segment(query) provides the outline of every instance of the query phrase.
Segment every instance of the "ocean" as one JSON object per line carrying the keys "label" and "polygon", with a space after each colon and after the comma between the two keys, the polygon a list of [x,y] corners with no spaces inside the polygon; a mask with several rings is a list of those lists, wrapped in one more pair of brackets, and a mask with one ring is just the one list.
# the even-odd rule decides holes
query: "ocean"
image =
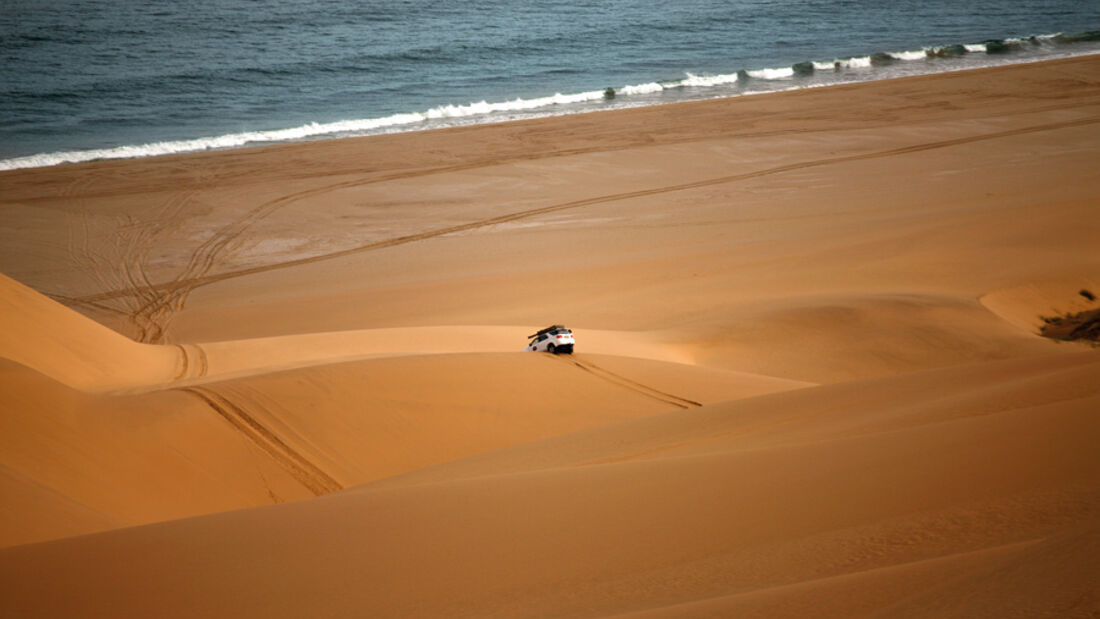
{"label": "ocean", "polygon": [[775,91],[981,67],[1100,52],[1100,2],[1093,0],[890,0],[683,0],[661,3],[638,0],[326,0],[318,3],[301,0],[6,0],[0,14],[0,169],[36,167],[99,159],[137,157],[284,142],[427,129]]}

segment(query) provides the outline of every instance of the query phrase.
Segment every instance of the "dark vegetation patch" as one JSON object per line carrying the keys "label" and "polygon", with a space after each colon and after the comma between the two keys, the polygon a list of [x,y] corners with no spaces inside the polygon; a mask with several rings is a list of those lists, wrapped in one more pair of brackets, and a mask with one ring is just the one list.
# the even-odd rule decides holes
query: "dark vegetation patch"
{"label": "dark vegetation patch", "polygon": [[[1042,336],[1057,340],[1070,341],[1080,340],[1100,343],[1100,307],[1079,312],[1053,317],[1042,317],[1044,324],[1039,331]],[[1078,294],[1091,302],[1095,302],[1097,298],[1091,291],[1082,289]]]}

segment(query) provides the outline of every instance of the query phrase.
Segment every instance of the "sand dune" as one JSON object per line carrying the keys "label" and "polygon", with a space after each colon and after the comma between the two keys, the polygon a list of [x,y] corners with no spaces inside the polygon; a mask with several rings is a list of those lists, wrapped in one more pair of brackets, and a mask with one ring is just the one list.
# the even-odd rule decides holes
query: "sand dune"
{"label": "sand dune", "polygon": [[136,384],[168,382],[178,375],[179,367],[178,351],[167,347],[138,344],[36,292],[0,273],[0,320],[5,326],[0,332],[0,353],[5,358],[17,362],[74,387],[90,390],[120,388]]}
{"label": "sand dune", "polygon": [[[909,615],[935,611],[944,600],[933,593],[953,591],[951,611],[960,615],[1018,608],[1057,613],[1088,607],[1098,519],[1096,442],[1099,437],[1100,354],[1085,354],[983,365],[804,390],[651,417],[440,466],[312,500],[0,551],[4,606],[11,612],[106,614],[280,614],[464,616],[598,615],[655,608],[677,617],[676,603],[694,602],[698,613],[798,614],[823,602],[836,616],[901,605]],[[1013,589],[1016,578],[1031,584],[1032,558],[1064,575],[1056,595],[1035,599],[1036,585]],[[988,580],[996,582],[998,595],[960,596]],[[142,559],[119,565],[107,559],[141,548]]]}
{"label": "sand dune", "polygon": [[[348,360],[409,355],[519,351],[526,344],[525,335],[538,329],[531,326],[477,326],[463,325],[377,329],[318,333],[175,345],[137,344],[6,276],[0,275],[0,317],[9,327],[0,343],[0,352],[6,358],[39,371],[74,388],[98,392],[159,388],[177,382],[192,384],[235,375],[259,373]],[[646,334],[588,329],[583,333],[586,348],[592,352],[675,362],[687,361],[686,356],[657,338]]]}
{"label": "sand dune", "polygon": [[[804,387],[808,383],[654,360],[676,354],[657,340],[624,333],[589,331],[582,336],[587,348],[636,355],[611,357],[589,354],[557,359],[515,352],[531,327],[417,327],[306,334],[173,346],[136,343],[5,277],[4,319],[14,327],[0,346],[4,358],[0,463],[4,472],[3,546],[315,496],[379,478],[489,450],[626,419],[718,401]],[[569,413],[561,411],[559,393],[568,393]],[[470,350],[512,352],[471,354]]]}
{"label": "sand dune", "polygon": [[[1022,542],[953,555],[756,591],[619,615],[615,617],[702,617],[725,616],[752,617],[795,616],[946,617],[999,616],[1088,616],[1092,606],[1093,572],[1087,568],[1098,551],[1096,526],[1087,526],[1077,531],[1038,541]],[[1065,570],[1067,564],[1086,567],[1080,570]],[[966,605],[957,604],[960,598],[968,599]]]}
{"label": "sand dune", "polygon": [[1054,278],[990,292],[980,299],[982,304],[1002,318],[1021,329],[1031,333],[1037,332],[1043,324],[1045,317],[1051,318],[1097,308],[1096,303],[1081,292],[1095,294],[1090,291],[1100,290],[1100,283],[1097,279],[1081,277],[1075,279],[1061,280]]}
{"label": "sand dune", "polygon": [[[0,616],[1093,616],[1100,611],[1097,564],[1100,523],[1100,353],[1089,343],[1058,343],[1038,335],[1045,316],[1100,308],[1100,165],[1100,56],[743,98],[447,130],[0,173],[0,561]],[[562,321],[577,331],[576,355],[519,353],[534,329]]]}
{"label": "sand dune", "polygon": [[[170,388],[129,395],[94,395],[73,390],[24,367],[7,362],[0,373],[4,398],[0,405],[0,465],[6,473],[0,544],[7,545],[316,496],[357,484],[486,451],[636,417],[695,407],[702,401],[711,402],[803,387],[801,383],[650,361],[586,355],[567,360],[520,353],[389,357],[311,367],[217,381],[175,383]],[[653,375],[664,377],[651,387],[641,384]],[[558,393],[569,393],[565,410]],[[677,391],[661,390],[667,383]]]}
{"label": "sand dune", "polygon": [[[154,390],[170,384],[195,384],[232,377],[361,359],[412,355],[518,351],[524,347],[527,335],[539,327],[454,325],[323,332],[250,339],[169,345],[138,344],[0,273],[0,319],[11,327],[0,335],[0,355],[38,371],[73,388],[95,392]],[[590,352],[682,363],[690,358],[658,337],[648,334],[589,329],[583,332],[584,345]]]}

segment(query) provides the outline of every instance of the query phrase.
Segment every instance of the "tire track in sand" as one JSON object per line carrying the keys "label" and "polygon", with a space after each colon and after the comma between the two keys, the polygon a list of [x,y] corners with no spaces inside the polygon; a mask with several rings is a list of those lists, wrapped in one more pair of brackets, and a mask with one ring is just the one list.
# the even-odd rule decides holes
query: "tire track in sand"
{"label": "tire track in sand", "polygon": [[163,237],[174,232],[185,219],[186,211],[196,192],[190,191],[173,195],[149,216],[142,218],[129,214],[116,216],[111,235],[104,231],[99,233],[99,237],[110,237],[110,244],[90,242],[95,235],[88,209],[81,211],[81,228],[70,226],[68,238],[68,255],[73,264],[102,286],[119,286],[131,293],[111,300],[122,300],[114,306],[100,302],[66,299],[52,294],[55,299],[75,305],[125,315],[136,331],[135,339],[140,342],[159,343],[164,339],[164,332],[172,316],[173,296],[161,294],[148,273],[151,252],[155,250]]}
{"label": "tire track in sand", "polygon": [[180,352],[180,368],[173,380],[176,381],[192,378],[199,378],[204,377],[208,373],[209,367],[208,357],[204,348],[198,344],[176,344],[174,345]]}
{"label": "tire track in sand", "polygon": [[343,489],[342,485],[319,467],[295,450],[272,431],[264,426],[243,408],[210,388],[192,386],[178,389],[198,397],[242,434],[267,454],[300,483],[315,495],[319,496]]}
{"label": "tire track in sand", "polygon": [[614,385],[630,390],[649,398],[684,409],[701,407],[702,403],[662,391],[623,376],[601,367],[590,361],[573,358],[555,357]]}
{"label": "tire track in sand", "polygon": [[[547,214],[601,204],[707,187],[830,165],[909,154],[1044,131],[1076,127],[1100,122],[1100,116],[1038,125],[1001,131],[923,143],[891,149],[797,162],[759,170],[648,189],[604,195],[526,210],[388,239],[325,254],[265,265],[188,278],[183,277],[153,286],[153,290],[172,295],[179,295],[182,288],[189,292],[197,287],[239,277],[308,264],[386,248]],[[349,187],[412,176],[424,175],[422,171],[407,174],[339,183],[287,195],[259,206],[242,219],[250,223],[262,218],[275,209],[298,200]],[[53,297],[65,303],[94,303],[134,294],[130,289],[119,289],[75,298]],[[244,229],[230,225],[235,237]],[[208,271],[212,264],[207,263],[203,272]]]}

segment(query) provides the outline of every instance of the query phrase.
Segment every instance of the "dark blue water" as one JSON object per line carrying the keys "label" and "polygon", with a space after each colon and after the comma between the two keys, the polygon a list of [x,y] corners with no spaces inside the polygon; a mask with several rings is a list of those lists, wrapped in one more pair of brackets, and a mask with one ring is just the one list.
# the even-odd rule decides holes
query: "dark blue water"
{"label": "dark blue water", "polygon": [[272,142],[422,129],[874,79],[1099,52],[1100,35],[1081,35],[1100,29],[1100,2],[1076,0],[997,1],[893,0],[680,0],[662,3],[639,0],[390,0],[198,0],[186,3],[164,0],[4,0],[0,9],[0,170],[110,157],[129,157]]}

